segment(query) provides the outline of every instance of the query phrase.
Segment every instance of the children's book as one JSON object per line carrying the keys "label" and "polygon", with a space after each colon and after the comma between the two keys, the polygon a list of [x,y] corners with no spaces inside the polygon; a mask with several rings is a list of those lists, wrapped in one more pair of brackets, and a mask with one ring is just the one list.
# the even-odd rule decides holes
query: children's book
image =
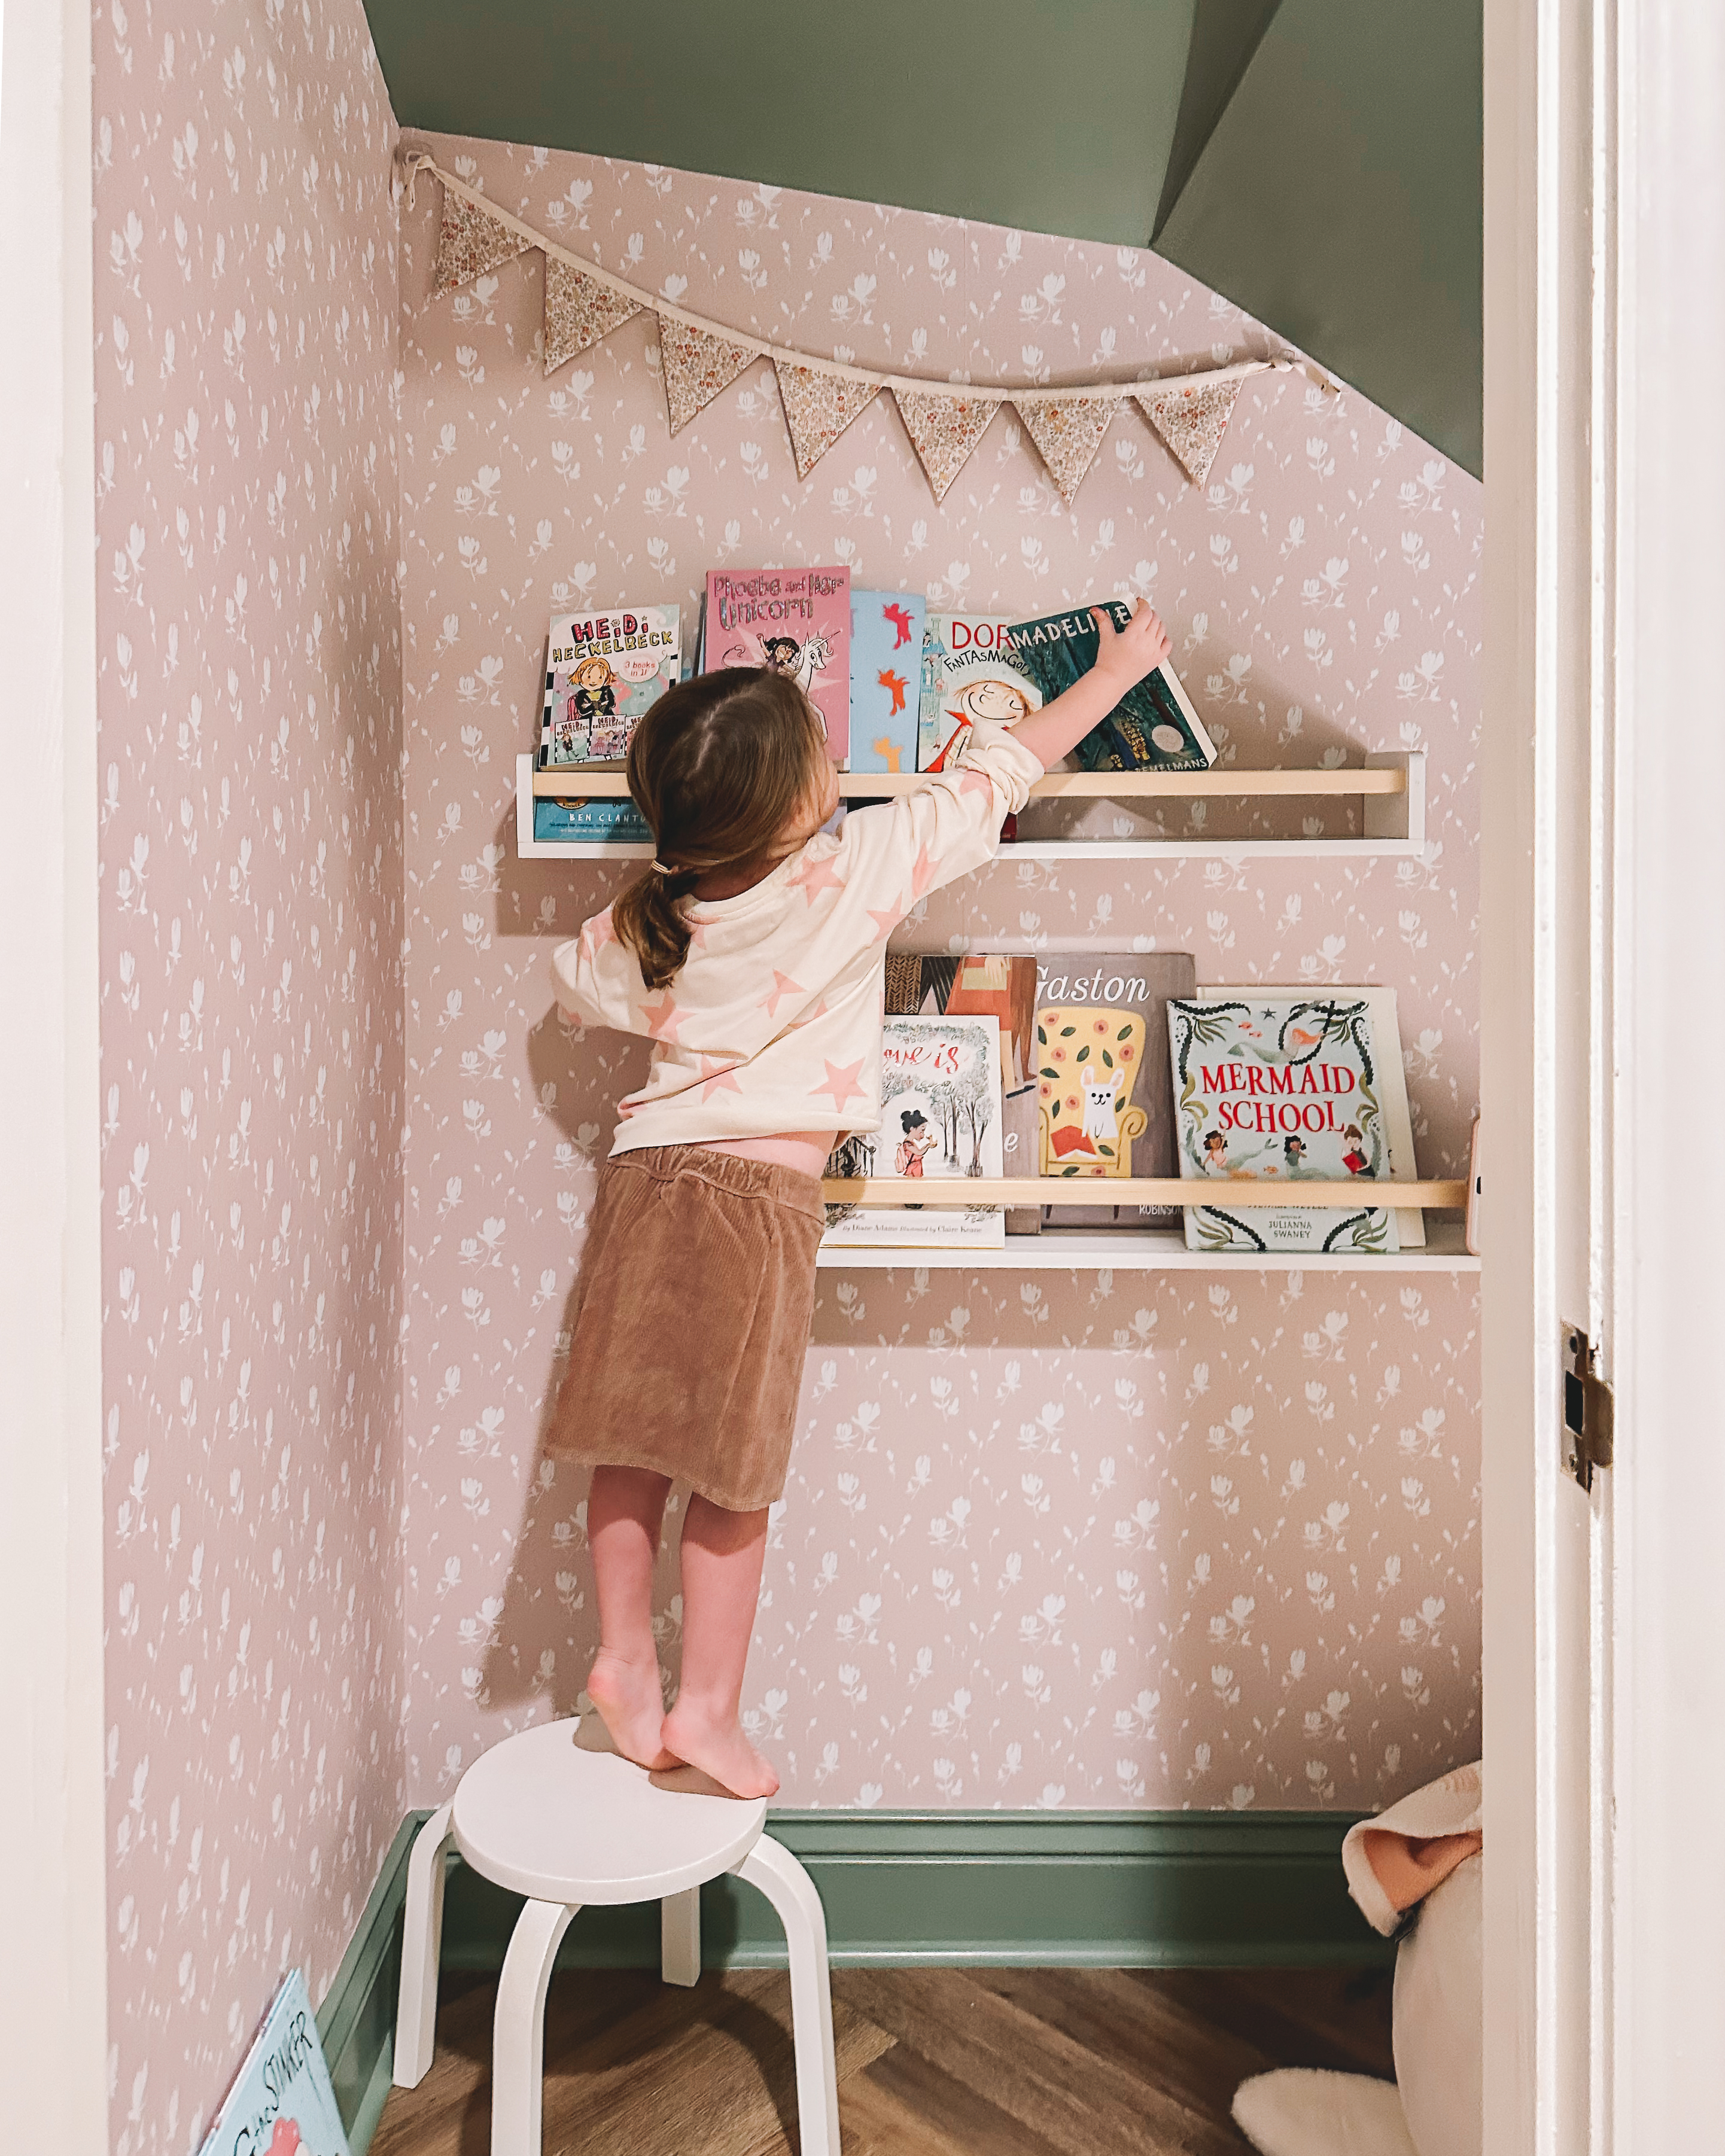
{"label": "children's book", "polygon": [[1106,1203],[1108,1178],[1175,1176],[1174,1104],[1167,1047],[1168,1002],[1195,995],[1195,964],[1190,953],[1152,952],[1048,955],[1040,962],[1035,1045],[1039,1105],[1037,1173],[1090,1186],[1101,1203],[1045,1204],[1041,1224],[1051,1228],[1137,1228],[1173,1223],[1177,1208]]}
{"label": "children's book", "polygon": [[296,1969],[285,1979],[201,2147],[200,2156],[351,2156],[344,2132],[303,1976]]}
{"label": "children's book", "polygon": [[680,613],[676,605],[653,606],[552,617],[549,632],[539,762],[541,768],[575,766],[620,768],[639,719],[680,675]]}
{"label": "children's book", "polygon": [[[1029,956],[974,951],[961,957],[947,954],[927,955],[889,951],[885,965],[886,1010],[888,1015],[993,1015],[1000,1024],[1003,1173],[1009,1177],[1037,1174],[1037,1101],[1034,1041],[1037,977],[1037,961]],[[1038,1233],[1041,1223],[1038,1207],[1006,1208],[1004,1224],[1007,1235]]]}
{"label": "children's book", "polygon": [[912,773],[916,772],[920,710],[920,672],[925,629],[925,601],[922,595],[853,590],[850,664],[850,767],[853,771]]}
{"label": "children's book", "polygon": [[[1253,992],[1235,998],[1213,992],[1168,1004],[1169,1045],[1181,1175],[1216,1186],[1215,1198],[1185,1209],[1186,1246],[1202,1250],[1307,1250],[1393,1253],[1399,1248],[1395,1215],[1368,1186],[1390,1181],[1389,1144],[1383,1101],[1384,1065],[1400,1060],[1397,1041],[1378,1042],[1367,999],[1329,990],[1281,999]],[[1343,1209],[1228,1206],[1227,1183],[1271,1179],[1293,1186],[1302,1181],[1355,1181],[1362,1186],[1360,1204]]]}
{"label": "children's book", "polygon": [[580,799],[539,797],[534,800],[534,837],[536,843],[607,841],[619,843],[651,844],[654,834],[632,799],[608,798]]}
{"label": "children's book", "polygon": [[1010,618],[998,614],[947,613],[929,614],[925,632],[919,711],[917,769],[939,770],[956,737],[976,717],[988,718],[1010,726],[1043,704],[1043,692],[1014,655],[1009,640]]}
{"label": "children's book", "polygon": [[[1396,990],[1378,986],[1332,986],[1322,992],[1346,1002],[1364,1001],[1370,1016],[1373,1036],[1381,1049],[1376,1091],[1383,1109],[1391,1178],[1402,1181],[1417,1180],[1414,1138],[1402,1058]],[[1312,988],[1286,988],[1255,984],[1208,988],[1203,992],[1206,999],[1240,998],[1286,1005],[1312,998]],[[1399,1247],[1404,1250],[1426,1246],[1423,1211],[1418,1207],[1398,1207],[1395,1213]]]}
{"label": "children's book", "polygon": [[[1169,663],[1166,662],[1127,690],[1115,708],[1079,743],[1076,752],[1082,766],[1091,770],[1203,770],[1215,762],[1215,747]],[[1009,633],[1013,654],[1040,690],[1042,701],[1050,701],[1088,673],[1096,660],[1100,634],[1088,605],[1057,615],[1011,624]],[[1094,603],[1106,608],[1117,629],[1126,627],[1133,610],[1125,599],[1115,598]]]}
{"label": "children's book", "polygon": [[740,572],[712,571],[707,578],[702,671],[734,665],[772,668],[796,680],[823,715],[829,755],[844,769],[850,752],[850,661],[851,614],[850,571],[843,566]]}
{"label": "children's book", "polygon": [[[935,1180],[999,1177],[1003,1173],[1000,1022],[993,1016],[899,1016],[885,1020],[882,1051],[882,1122],[878,1133],[855,1133],[833,1149],[828,1174],[900,1179],[912,1186]],[[919,1209],[829,1206],[825,1242],[836,1246],[1004,1248],[1005,1230],[999,1207]]]}

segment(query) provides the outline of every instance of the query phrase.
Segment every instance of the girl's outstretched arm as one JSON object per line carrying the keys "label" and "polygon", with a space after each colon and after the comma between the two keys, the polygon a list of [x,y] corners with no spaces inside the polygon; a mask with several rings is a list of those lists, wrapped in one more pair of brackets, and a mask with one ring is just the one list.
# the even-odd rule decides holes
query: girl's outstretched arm
{"label": "girl's outstretched arm", "polygon": [[1149,606],[1141,602],[1125,629],[1117,630],[1104,609],[1091,608],[1100,634],[1097,658],[1089,673],[1055,700],[1018,722],[1012,729],[1013,738],[1031,752],[1045,769],[1051,768],[1113,709],[1128,690],[1161,665],[1171,654],[1171,642],[1159,618]]}

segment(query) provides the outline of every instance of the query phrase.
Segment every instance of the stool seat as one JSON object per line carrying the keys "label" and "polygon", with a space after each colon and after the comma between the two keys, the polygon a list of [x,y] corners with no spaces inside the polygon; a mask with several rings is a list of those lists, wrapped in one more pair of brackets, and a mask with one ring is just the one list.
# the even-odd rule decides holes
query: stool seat
{"label": "stool seat", "polygon": [[451,1825],[456,1845],[471,1867],[500,1886],[535,1899],[567,1905],[614,1905],[663,1899],[730,1871],[762,1836],[768,1800],[691,1794],[654,1787],[645,1769],[614,1753],[578,1748],[575,1720],[537,1725],[509,1738],[480,1757],[462,1778],[453,1800]]}

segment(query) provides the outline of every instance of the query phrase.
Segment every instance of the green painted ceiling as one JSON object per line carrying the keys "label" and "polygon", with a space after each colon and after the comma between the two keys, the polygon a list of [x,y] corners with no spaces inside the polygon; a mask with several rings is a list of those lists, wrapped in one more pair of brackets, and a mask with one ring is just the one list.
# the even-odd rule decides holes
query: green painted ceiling
{"label": "green painted ceiling", "polygon": [[374,38],[398,120],[405,127],[562,147],[1111,242],[1150,245],[1291,338],[1473,470],[1480,467],[1480,0],[901,0],[793,8],[778,0],[366,0]]}

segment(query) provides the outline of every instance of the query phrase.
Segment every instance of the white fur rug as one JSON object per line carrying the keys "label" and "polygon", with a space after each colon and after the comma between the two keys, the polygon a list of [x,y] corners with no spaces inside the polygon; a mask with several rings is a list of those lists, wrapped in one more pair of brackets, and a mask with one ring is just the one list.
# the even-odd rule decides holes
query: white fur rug
{"label": "white fur rug", "polygon": [[1236,2092],[1232,2111],[1235,2121],[1263,2156],[1419,2156],[1406,2126],[1399,2092],[1393,2082],[1322,2070],[1294,2068],[1276,2071],[1245,2081]]}

